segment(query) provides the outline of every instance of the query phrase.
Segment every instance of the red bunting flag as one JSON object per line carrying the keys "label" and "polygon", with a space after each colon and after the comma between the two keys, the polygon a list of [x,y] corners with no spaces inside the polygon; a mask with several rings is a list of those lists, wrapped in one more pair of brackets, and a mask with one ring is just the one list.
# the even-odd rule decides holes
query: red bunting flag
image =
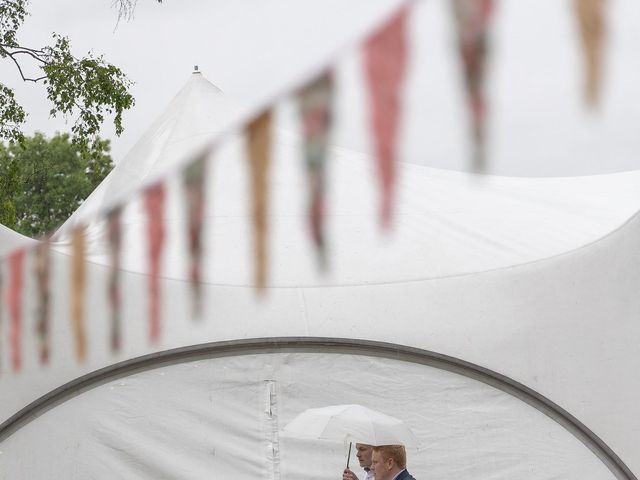
{"label": "red bunting flag", "polygon": [[403,7],[380,29],[365,44],[365,67],[370,94],[371,123],[382,191],[382,201],[381,218],[383,226],[389,227],[392,213],[392,201],[396,174],[395,169],[396,143],[399,117],[402,110],[401,99],[401,87],[405,74],[407,59],[407,50],[406,27],[409,11],[408,7]]}
{"label": "red bunting flag", "polygon": [[593,108],[597,107],[599,100],[602,78],[602,60],[604,47],[605,27],[605,0],[574,0],[574,8],[578,23],[585,59],[585,68],[586,72],[585,79],[584,95],[587,106]]}
{"label": "red bunting flag", "polygon": [[252,209],[254,229],[255,263],[255,283],[259,292],[263,291],[266,285],[267,273],[267,214],[268,190],[267,179],[270,160],[271,140],[271,112],[267,110],[251,122],[248,126],[248,159],[250,166],[252,197]]}
{"label": "red bunting flag", "polygon": [[83,362],[86,358],[86,337],[84,321],[86,278],[85,245],[85,228],[81,226],[73,230],[72,235],[72,253],[71,276],[71,317],[75,343],[75,350],[76,356],[79,362]]}
{"label": "red bunting flag", "polygon": [[150,273],[149,278],[149,333],[152,343],[158,343],[160,335],[160,285],[159,280],[161,255],[163,250],[165,237],[164,214],[165,192],[165,187],[163,183],[157,183],[144,192],[145,205],[148,217],[147,230],[148,240]]}
{"label": "red bunting flag", "polygon": [[484,86],[485,80],[486,61],[488,46],[488,29],[493,8],[493,0],[453,0],[453,4],[458,35],[459,49],[464,69],[468,104],[471,117],[474,144],[473,165],[476,171],[483,171],[485,167],[485,126],[486,106]]}
{"label": "red bunting flag", "polygon": [[49,238],[44,238],[38,245],[35,250],[35,275],[37,280],[38,302],[37,334],[38,338],[40,363],[44,364],[48,363],[50,352],[49,332],[50,314],[50,245]]}
{"label": "red bunting flag", "polygon": [[322,268],[326,267],[326,243],[324,229],[325,195],[325,176],[328,141],[332,118],[333,81],[331,72],[326,72],[299,91],[298,97],[300,112],[302,118],[305,143],[305,163],[309,191],[308,210],[309,223],[312,236],[316,249],[319,264]]}
{"label": "red bunting flag", "polygon": [[188,224],[188,238],[190,257],[190,262],[189,275],[192,292],[193,304],[193,314],[194,318],[200,318],[202,311],[201,276],[202,246],[202,230],[204,215],[205,200],[204,183],[208,151],[186,168],[183,179],[185,190],[187,208]]}
{"label": "red bunting flag", "polygon": [[9,282],[6,299],[9,314],[11,319],[10,330],[11,352],[12,364],[14,371],[19,371],[21,367],[21,335],[22,313],[23,270],[23,266],[26,253],[26,250],[22,249],[11,254],[8,259],[9,273]]}
{"label": "red bunting flag", "polygon": [[121,207],[116,207],[107,214],[107,230],[110,258],[110,268],[109,279],[108,294],[111,310],[110,344],[112,352],[118,352],[121,347],[121,303],[120,280],[120,267],[122,239],[121,216],[122,211]]}

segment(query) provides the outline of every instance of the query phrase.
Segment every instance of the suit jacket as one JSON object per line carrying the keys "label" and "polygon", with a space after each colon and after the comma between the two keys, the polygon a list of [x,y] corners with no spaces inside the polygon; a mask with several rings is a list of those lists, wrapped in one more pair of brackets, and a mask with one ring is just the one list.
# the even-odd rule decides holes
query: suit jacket
{"label": "suit jacket", "polygon": [[399,474],[398,475],[394,480],[415,480],[415,478],[405,469]]}

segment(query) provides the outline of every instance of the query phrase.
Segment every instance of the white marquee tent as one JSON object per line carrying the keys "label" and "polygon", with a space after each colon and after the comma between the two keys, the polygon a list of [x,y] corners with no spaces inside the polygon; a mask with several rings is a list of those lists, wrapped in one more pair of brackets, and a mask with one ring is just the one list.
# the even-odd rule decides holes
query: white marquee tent
{"label": "white marquee tent", "polygon": [[[342,403],[360,403],[407,421],[422,444],[418,451],[409,451],[409,469],[416,478],[634,479],[640,470],[638,395],[640,391],[640,298],[637,293],[640,276],[640,222],[636,215],[640,201],[640,172],[565,178],[482,177],[403,163],[394,229],[390,237],[379,234],[371,159],[365,154],[338,146],[331,150],[329,206],[330,273],[318,276],[304,228],[304,178],[298,166],[301,147],[297,132],[287,120],[287,105],[275,133],[270,225],[270,279],[265,298],[257,298],[252,285],[251,234],[243,139],[232,134],[210,160],[205,228],[204,309],[201,318],[192,318],[181,184],[174,174],[168,178],[167,246],[163,256],[161,345],[147,343],[146,221],[138,198],[125,209],[122,283],[123,299],[123,350],[114,357],[108,351],[108,265],[103,224],[94,215],[186,158],[238,118],[235,107],[200,74],[194,74],[162,115],[96,191],[59,231],[53,258],[52,362],[48,367],[37,366],[36,342],[24,342],[24,372],[11,374],[7,349],[3,347],[0,391],[0,478],[84,478],[195,479],[232,475],[243,478],[324,478],[341,475],[346,445],[297,439],[282,434],[282,427],[304,408]],[[87,311],[89,360],[79,367],[74,360],[68,314],[69,229],[89,221]],[[34,308],[34,280],[26,276],[25,331]],[[4,239],[15,235],[2,229],[2,256],[7,254]]]}

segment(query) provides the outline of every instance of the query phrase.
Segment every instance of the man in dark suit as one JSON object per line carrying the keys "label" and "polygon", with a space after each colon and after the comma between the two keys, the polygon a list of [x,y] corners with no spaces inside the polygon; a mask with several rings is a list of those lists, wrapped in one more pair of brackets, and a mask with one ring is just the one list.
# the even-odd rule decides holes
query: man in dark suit
{"label": "man in dark suit", "polygon": [[372,457],[372,471],[374,472],[375,480],[415,480],[406,469],[406,452],[403,445],[386,445],[382,446],[374,446]]}

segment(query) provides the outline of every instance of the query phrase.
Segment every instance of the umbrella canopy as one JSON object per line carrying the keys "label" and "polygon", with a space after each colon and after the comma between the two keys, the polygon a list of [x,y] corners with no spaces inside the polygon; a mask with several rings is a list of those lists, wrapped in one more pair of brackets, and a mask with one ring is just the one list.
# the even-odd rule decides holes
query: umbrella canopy
{"label": "umbrella canopy", "polygon": [[356,442],[372,445],[403,445],[407,447],[418,447],[418,442],[413,433],[405,423],[398,419],[360,405],[338,405],[305,410],[284,427],[284,431],[287,433],[308,438]]}

